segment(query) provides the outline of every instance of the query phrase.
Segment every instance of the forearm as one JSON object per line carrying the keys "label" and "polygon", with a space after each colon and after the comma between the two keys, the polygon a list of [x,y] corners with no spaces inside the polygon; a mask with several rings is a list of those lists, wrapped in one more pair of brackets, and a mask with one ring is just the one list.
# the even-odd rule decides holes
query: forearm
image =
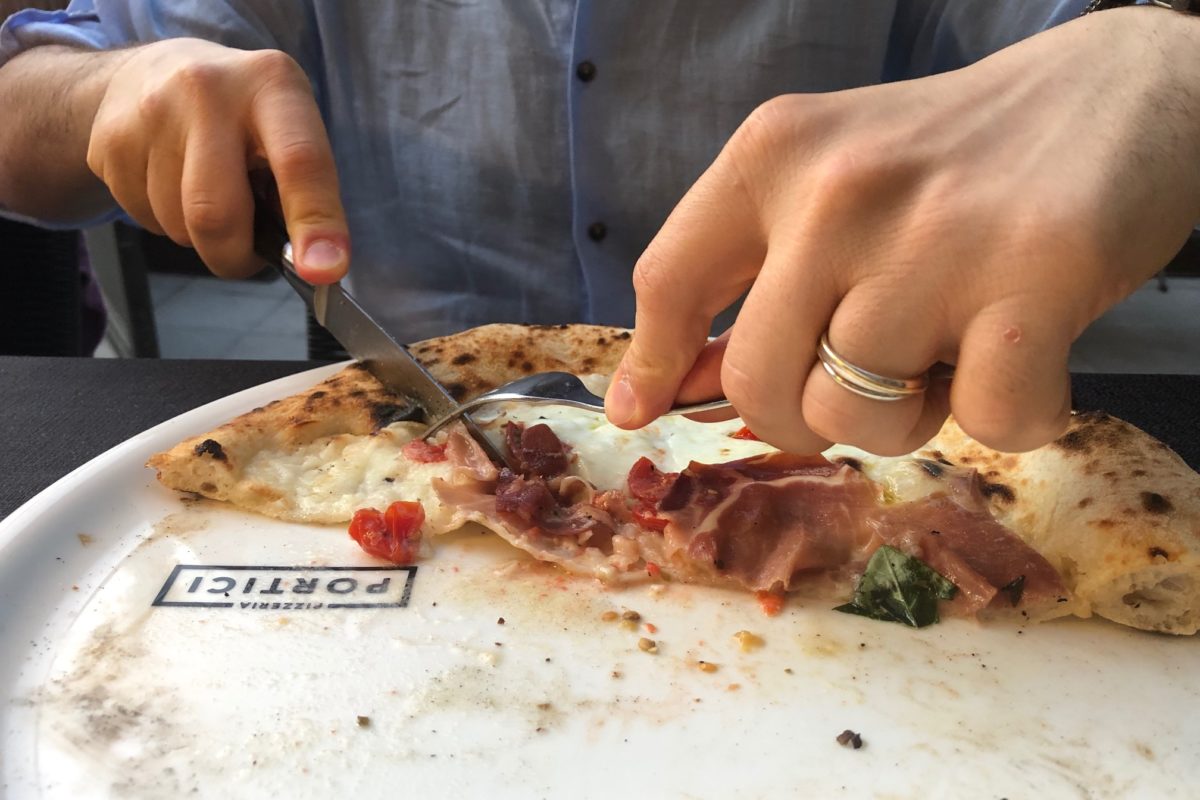
{"label": "forearm", "polygon": [[48,221],[71,223],[95,216],[112,203],[106,188],[88,168],[86,158],[93,119],[113,73],[135,50],[87,52],[56,46],[40,46],[20,55],[0,69],[0,108],[5,108],[5,122],[0,127],[0,208]]}

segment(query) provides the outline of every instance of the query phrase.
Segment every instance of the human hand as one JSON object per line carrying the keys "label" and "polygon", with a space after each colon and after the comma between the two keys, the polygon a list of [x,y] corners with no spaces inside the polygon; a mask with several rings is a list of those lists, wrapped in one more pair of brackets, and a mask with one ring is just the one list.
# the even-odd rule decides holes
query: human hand
{"label": "human hand", "polygon": [[[1070,345],[1088,324],[1161,268],[1185,241],[1200,213],[1200,19],[1149,7],[1101,12],[1040,34],[963,70],[914,81],[827,94],[782,96],[756,109],[683,199],[635,267],[637,306],[635,337],[606,397],[609,419],[624,427],[643,426],[678,401],[691,402],[724,393],[757,436],[784,449],[812,453],[837,440],[885,455],[911,452],[935,434],[951,409],[964,430],[987,446],[1016,452],[1046,444],[1064,429],[1070,406],[1067,360]],[[817,342],[826,329],[834,350],[851,362],[880,375],[918,377],[938,361],[957,365],[953,382],[934,381],[924,395],[889,403],[859,397],[834,383],[815,358]],[[705,347],[711,319],[749,289],[730,335]]]}
{"label": "human hand", "polygon": [[143,227],[194,248],[213,272],[224,277],[245,277],[263,267],[253,250],[253,200],[247,173],[252,168],[269,166],[278,185],[283,212],[301,276],[315,284],[336,282],[346,273],[349,261],[349,235],[341,203],[332,151],[306,76],[294,60],[279,51],[241,51],[194,39],[172,39],[136,48],[112,75],[92,125],[87,156],[88,167],[106,184],[116,201]]}

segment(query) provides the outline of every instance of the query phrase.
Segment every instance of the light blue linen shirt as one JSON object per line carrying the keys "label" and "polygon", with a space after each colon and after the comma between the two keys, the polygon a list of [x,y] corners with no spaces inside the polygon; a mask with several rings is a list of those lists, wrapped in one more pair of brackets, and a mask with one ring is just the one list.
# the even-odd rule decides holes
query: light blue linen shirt
{"label": "light blue linen shirt", "polygon": [[1080,13],[1084,0],[398,0],[78,0],[66,12],[19,12],[0,28],[0,64],[29,47],[53,42],[97,50],[190,35],[245,49],[278,48],[292,55],[310,76],[334,149],[353,240],[352,287],[365,306],[406,341],[494,321],[632,323],[634,303],[630,277],[635,261],[678,200],[757,104],[783,93],[832,91],[952,70]]}

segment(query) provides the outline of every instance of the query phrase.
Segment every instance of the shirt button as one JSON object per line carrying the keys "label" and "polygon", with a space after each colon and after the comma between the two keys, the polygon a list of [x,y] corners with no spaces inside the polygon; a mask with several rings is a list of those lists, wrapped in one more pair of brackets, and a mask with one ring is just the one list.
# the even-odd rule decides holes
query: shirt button
{"label": "shirt button", "polygon": [[591,81],[595,78],[597,70],[594,64],[589,61],[584,61],[577,64],[576,73],[578,79],[586,83]]}
{"label": "shirt button", "polygon": [[597,221],[589,225],[587,229],[587,234],[592,241],[598,242],[604,239],[607,234],[607,227],[603,222]]}

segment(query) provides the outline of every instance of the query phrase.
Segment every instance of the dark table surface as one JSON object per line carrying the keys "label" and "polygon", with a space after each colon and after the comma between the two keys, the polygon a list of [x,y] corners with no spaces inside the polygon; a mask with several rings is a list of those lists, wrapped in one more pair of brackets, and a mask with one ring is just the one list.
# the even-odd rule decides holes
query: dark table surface
{"label": "dark table surface", "polygon": [[[248,387],[320,365],[316,362],[122,360],[13,357],[0,356],[0,518],[76,467],[139,432],[190,409]],[[1075,404],[1081,410],[1102,409],[1132,422],[1168,443],[1194,467],[1200,466],[1200,376],[1122,375],[1076,375],[1073,381]]]}

